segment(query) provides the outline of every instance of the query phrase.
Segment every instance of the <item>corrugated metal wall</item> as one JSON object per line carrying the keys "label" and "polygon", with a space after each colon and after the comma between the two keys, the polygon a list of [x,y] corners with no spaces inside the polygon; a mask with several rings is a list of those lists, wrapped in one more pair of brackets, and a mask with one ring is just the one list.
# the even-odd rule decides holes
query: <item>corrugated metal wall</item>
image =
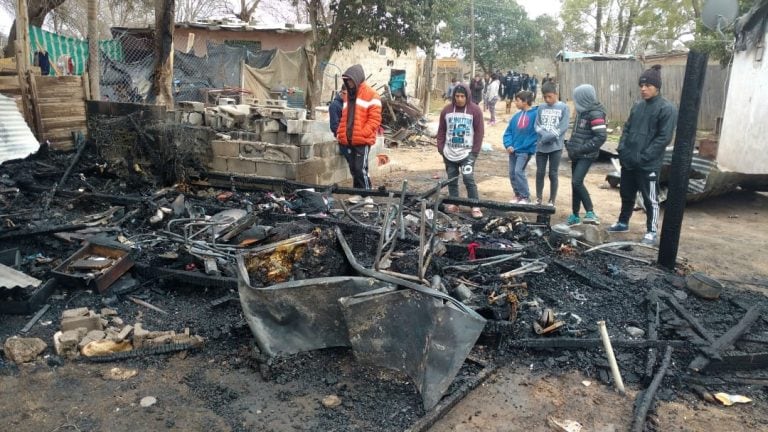
{"label": "corrugated metal wall", "polygon": [[[581,62],[558,63],[558,75],[560,92],[562,100],[572,100],[572,90],[580,84],[592,84],[595,88],[599,98],[606,107],[609,122],[622,124],[627,119],[631,106],[639,97],[638,79],[643,70],[650,66],[638,61],[581,61]],[[699,129],[711,130],[715,129],[718,117],[722,117],[728,70],[717,65],[708,66],[703,92],[698,124]],[[662,82],[662,95],[678,107],[683,84],[685,69],[685,65],[666,65],[661,68]]]}
{"label": "corrugated metal wall", "polygon": [[13,159],[23,158],[38,150],[39,144],[18,109],[15,100],[0,94],[0,163]]}

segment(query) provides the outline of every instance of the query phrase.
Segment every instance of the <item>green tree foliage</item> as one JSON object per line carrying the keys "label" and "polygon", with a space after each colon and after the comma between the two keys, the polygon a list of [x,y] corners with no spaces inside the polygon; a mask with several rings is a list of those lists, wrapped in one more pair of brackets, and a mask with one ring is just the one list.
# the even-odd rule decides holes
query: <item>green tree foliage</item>
{"label": "green tree foliage", "polygon": [[[565,0],[561,12],[565,42],[567,49],[616,53],[666,52],[688,46],[709,52],[712,58],[727,60],[729,47],[733,39],[731,35],[719,34],[704,27],[701,22],[701,11],[706,0],[684,0],[680,1],[658,0]],[[740,12],[745,12],[754,0],[739,0]]]}
{"label": "green tree foliage", "polygon": [[[319,82],[331,56],[335,51],[350,47],[357,41],[368,40],[373,51],[383,43],[398,53],[402,53],[415,46],[429,51],[433,49],[437,36],[437,25],[455,10],[458,0],[420,0],[406,1],[384,0],[300,0],[303,5],[313,29],[313,48],[316,62],[310,82]],[[320,87],[311,89],[311,103],[320,101]]]}
{"label": "green tree foliage", "polygon": [[[494,71],[499,68],[515,68],[531,60],[539,51],[542,44],[542,35],[534,22],[529,19],[524,9],[513,0],[475,0],[475,59],[480,67],[486,72]],[[469,16],[469,5],[466,1],[462,12],[448,17],[446,21],[449,29],[446,33],[450,37],[449,41],[453,46],[461,48],[467,55],[470,51],[472,37]]]}

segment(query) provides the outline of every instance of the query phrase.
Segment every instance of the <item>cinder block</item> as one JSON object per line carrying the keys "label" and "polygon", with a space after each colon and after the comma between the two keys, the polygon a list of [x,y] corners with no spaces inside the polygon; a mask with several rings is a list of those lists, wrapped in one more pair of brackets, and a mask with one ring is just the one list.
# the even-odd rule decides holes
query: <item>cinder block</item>
{"label": "cinder block", "polygon": [[61,330],[64,332],[82,327],[90,331],[93,330],[101,330],[103,329],[101,321],[99,316],[82,316],[80,317],[74,317],[63,319],[61,322]]}
{"label": "cinder block", "polygon": [[288,135],[286,131],[280,130],[277,134],[277,142],[274,144],[288,144]]}
{"label": "cinder block", "polygon": [[208,168],[216,172],[229,172],[228,165],[228,161],[227,163],[228,158],[221,156],[215,156],[212,161],[208,162]]}
{"label": "cinder block", "polygon": [[228,172],[243,174],[248,175],[253,175],[257,172],[256,168],[256,164],[254,161],[235,158],[227,158]]}
{"label": "cinder block", "polygon": [[211,142],[212,151],[215,156],[232,157],[238,157],[240,153],[240,145],[239,141],[233,141],[215,140]]}
{"label": "cinder block", "polygon": [[62,311],[61,318],[63,319],[79,317],[88,316],[89,314],[89,309],[86,307],[82,307],[80,308],[70,309]]}
{"label": "cinder block", "polygon": [[245,157],[251,158],[254,157],[262,157],[266,150],[267,144],[263,142],[259,142],[239,141],[239,154]]}
{"label": "cinder block", "polygon": [[310,159],[314,157],[314,145],[310,144],[311,145],[302,145],[299,147],[301,151],[301,156],[300,156],[302,160],[306,159]]}
{"label": "cinder block", "polygon": [[278,144],[278,133],[276,132],[262,132],[261,135],[261,141],[272,144]]}
{"label": "cinder block", "polygon": [[296,164],[266,161],[259,161],[257,164],[256,174],[260,176],[289,179],[292,180],[296,179]]}
{"label": "cinder block", "polygon": [[326,169],[326,165],[323,159],[319,158],[312,158],[297,165],[297,181],[308,183],[319,184],[323,173]]}
{"label": "cinder block", "polygon": [[268,120],[263,123],[262,132],[262,133],[267,132],[275,132],[275,133],[280,131],[280,122],[276,120]]}
{"label": "cinder block", "polygon": [[264,159],[268,161],[276,161],[296,163],[300,161],[301,157],[300,147],[288,145],[270,145],[267,146],[266,151],[263,156]]}
{"label": "cinder block", "polygon": [[304,133],[309,131],[309,121],[305,120],[287,120],[286,131],[289,134],[299,134]]}

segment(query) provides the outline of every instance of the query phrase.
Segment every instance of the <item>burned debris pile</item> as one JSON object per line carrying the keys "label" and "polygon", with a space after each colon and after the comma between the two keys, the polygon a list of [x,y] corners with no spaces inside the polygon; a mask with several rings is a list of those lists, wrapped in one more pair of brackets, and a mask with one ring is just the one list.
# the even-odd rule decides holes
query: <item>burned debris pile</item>
{"label": "burned debris pile", "polygon": [[[686,283],[686,266],[672,273],[647,264],[653,252],[636,246],[589,248],[603,239],[594,232],[558,231],[549,226],[550,207],[440,198],[441,182],[429,190],[364,191],[254,177],[196,178],[169,187],[151,173],[125,178],[104,165],[94,148],[86,148],[81,154],[36,156],[2,165],[0,200],[3,227],[0,231],[0,313],[21,315],[0,324],[0,337],[40,338],[51,349],[32,342],[26,362],[47,350],[61,362],[90,356],[107,361],[159,361],[156,354],[197,349],[197,356],[241,358],[264,378],[289,380],[323,372],[323,360],[334,362],[351,352],[362,367],[393,369],[407,377],[406,383],[390,389],[372,373],[359,378],[396,394],[385,407],[368,412],[353,404],[337,408],[373,427],[367,430],[390,430],[394,414],[403,413],[394,428],[403,429],[474,380],[486,376],[491,365],[509,361],[529,365],[534,372],[553,373],[576,369],[607,384],[617,384],[596,323],[605,320],[621,378],[632,387],[656,386],[639,406],[651,407],[654,398],[691,398],[720,391],[765,400],[765,392],[746,389],[745,383],[765,380],[768,334],[764,296],[726,288],[704,299]],[[444,203],[484,207],[487,216],[479,221],[459,213],[444,213]],[[0,372],[16,358],[7,341]],[[645,423],[645,412],[637,412],[638,422]],[[292,370],[299,362],[305,371]]]}

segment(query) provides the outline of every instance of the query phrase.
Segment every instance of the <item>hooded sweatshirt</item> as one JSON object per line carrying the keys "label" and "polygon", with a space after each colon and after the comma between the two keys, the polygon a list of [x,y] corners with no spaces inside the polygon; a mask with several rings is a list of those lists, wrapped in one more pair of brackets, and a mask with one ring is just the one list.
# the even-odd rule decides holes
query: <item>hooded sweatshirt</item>
{"label": "hooded sweatshirt", "polygon": [[461,83],[456,86],[466,92],[466,104],[462,107],[456,106],[456,88],[453,93],[452,103],[444,107],[440,115],[437,136],[437,144],[438,150],[448,161],[457,162],[464,160],[470,153],[476,156],[480,152],[484,135],[484,125],[482,112],[479,106],[472,101],[471,92],[465,84]]}
{"label": "hooded sweatshirt", "polygon": [[535,130],[538,135],[537,148],[537,152],[542,153],[550,153],[563,149],[565,135],[568,129],[570,117],[568,106],[564,103],[557,100],[554,104],[550,105],[546,103],[539,105],[535,125]]}
{"label": "hooded sweatshirt", "polygon": [[571,137],[566,146],[569,156],[572,160],[582,158],[596,159],[599,154],[599,150],[606,140],[607,135],[606,131],[605,108],[598,100],[594,88],[588,84],[583,84],[575,88],[573,95],[577,116]]}
{"label": "hooded sweatshirt", "polygon": [[538,112],[538,107],[533,107],[526,111],[518,111],[510,120],[503,136],[503,144],[505,148],[513,148],[516,153],[532,154],[536,152],[536,144],[538,137],[535,130],[535,123]]}
{"label": "hooded sweatshirt", "polygon": [[381,111],[382,107],[380,97],[377,92],[365,83],[365,76],[362,65],[352,65],[342,76],[343,79],[351,79],[357,86],[353,89],[348,89],[347,100],[344,104],[337,132],[337,139],[340,144],[356,146],[365,145],[371,146],[375,143],[378,130],[381,124]]}

